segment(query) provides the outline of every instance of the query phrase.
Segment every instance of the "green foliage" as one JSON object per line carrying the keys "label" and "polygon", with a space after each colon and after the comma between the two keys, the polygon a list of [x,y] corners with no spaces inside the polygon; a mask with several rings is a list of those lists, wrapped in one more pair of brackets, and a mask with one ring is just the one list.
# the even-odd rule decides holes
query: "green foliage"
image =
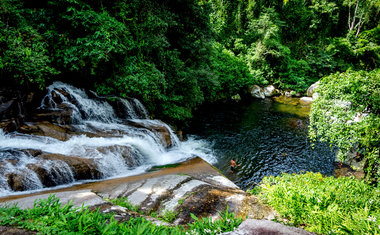
{"label": "green foliage", "polygon": [[[32,209],[21,210],[18,206],[6,207],[0,207],[0,225],[10,225],[29,230],[37,231],[41,234],[187,234],[185,228],[181,226],[172,227],[162,226],[158,226],[142,217],[135,218],[131,217],[129,220],[120,223],[113,218],[113,215],[100,213],[99,210],[91,211],[85,207],[77,208],[70,203],[63,206],[54,195],[46,199],[36,201]],[[222,219],[212,222],[211,219],[196,219],[195,223],[188,224],[188,231],[193,232],[197,232],[200,234],[216,234],[222,232],[227,232],[238,226],[242,220],[234,218],[234,215],[227,212],[221,213]],[[114,201],[124,203],[126,200],[118,200]]]}
{"label": "green foliage", "polygon": [[37,84],[40,88],[44,87],[46,79],[54,75],[58,74],[58,71],[51,66],[51,59],[48,55],[49,53],[47,47],[48,47],[42,35],[32,26],[26,23],[25,15],[28,16],[29,12],[22,8],[20,3],[18,1],[10,0],[6,0],[0,2],[0,44],[1,48],[0,61],[0,72],[3,78],[11,77],[19,84],[27,83],[28,84]]}
{"label": "green foliage", "polygon": [[200,219],[198,218],[193,214],[191,214],[191,216],[195,222],[187,225],[190,227],[188,229],[190,234],[219,234],[225,231],[232,231],[234,230],[241,224],[242,220],[241,218],[235,218],[234,214],[228,212],[228,206],[225,211],[221,213],[219,213],[221,217],[221,219],[213,222],[211,218],[204,218]]}
{"label": "green foliage", "polygon": [[349,152],[358,151],[367,159],[367,179],[375,182],[379,180],[380,176],[380,163],[379,154],[380,132],[380,70],[374,70],[370,72],[361,71],[357,72],[353,71],[348,71],[344,73],[337,73],[323,78],[317,91],[319,95],[318,99],[312,105],[310,116],[310,125],[309,136],[313,139],[319,139],[322,141],[328,141],[333,145],[339,148],[339,152],[338,156],[341,162],[345,160]]}
{"label": "green foliage", "polygon": [[106,200],[108,201],[116,205],[117,205],[127,208],[128,210],[135,211],[137,212],[139,208],[138,206],[134,205],[130,202],[129,203],[128,198],[124,197],[120,197],[122,198],[117,198],[110,200]]}
{"label": "green foliage", "polygon": [[[204,102],[230,98],[238,93],[244,93],[251,84],[274,84],[281,88],[295,90],[301,92],[319,78],[338,71],[342,72],[349,68],[371,70],[378,67],[380,59],[379,44],[379,1],[329,1],[325,0],[307,1],[302,0],[274,1],[252,0],[244,1],[222,0],[196,1],[163,1],[141,0],[103,2],[99,1],[70,0],[39,2],[16,0],[2,0],[0,4],[0,72],[2,80],[16,84],[44,87],[52,81],[59,80],[86,88],[96,89],[100,94],[139,98],[154,116],[175,124],[181,124],[191,117],[194,109]],[[355,15],[356,3],[359,9]]]}
{"label": "green foliage", "polygon": [[228,50],[219,44],[215,43],[213,47],[212,55],[210,59],[211,65],[211,69],[213,70],[216,77],[217,84],[211,84],[215,87],[209,87],[208,90],[214,90],[211,96],[206,98],[211,100],[215,100],[223,98],[225,99],[242,92],[246,88],[253,84],[255,84],[259,81],[255,81],[253,76],[249,72],[248,68],[244,61],[233,53],[232,51]]}
{"label": "green foliage", "polygon": [[338,178],[330,177],[324,177],[319,173],[314,173],[308,172],[305,174],[284,174],[280,177],[265,177],[259,187],[259,197],[278,211],[282,217],[288,219],[290,223],[296,226],[305,226],[305,229],[320,234],[380,234],[380,188],[371,186],[363,182],[353,178],[343,177]]}
{"label": "green foliage", "polygon": [[41,200],[35,202],[32,209],[21,210],[16,207],[10,207],[0,208],[0,225],[12,225],[29,230],[33,230],[41,232],[42,234],[71,233],[91,234],[100,233],[108,228],[107,221],[109,220],[111,225],[114,221],[112,217],[109,215],[102,214],[97,212],[92,212],[85,208],[75,209],[70,202],[63,206],[55,196],[49,196],[49,198]]}
{"label": "green foliage", "polygon": [[178,213],[179,212],[175,211],[166,210],[162,213],[161,218],[163,221],[171,223],[172,222],[176,219]]}

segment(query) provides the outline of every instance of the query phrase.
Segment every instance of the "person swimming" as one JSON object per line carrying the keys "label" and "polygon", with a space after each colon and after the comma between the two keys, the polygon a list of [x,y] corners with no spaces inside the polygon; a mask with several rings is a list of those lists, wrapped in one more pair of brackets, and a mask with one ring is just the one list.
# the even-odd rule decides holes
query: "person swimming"
{"label": "person swimming", "polygon": [[235,158],[232,158],[230,162],[230,166],[231,174],[233,174],[237,167],[241,165],[237,165],[236,161],[235,163]]}

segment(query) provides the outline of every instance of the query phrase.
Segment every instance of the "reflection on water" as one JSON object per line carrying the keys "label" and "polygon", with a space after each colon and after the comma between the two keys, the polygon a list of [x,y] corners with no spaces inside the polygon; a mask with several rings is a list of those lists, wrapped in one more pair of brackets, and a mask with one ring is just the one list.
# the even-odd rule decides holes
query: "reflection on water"
{"label": "reflection on water", "polygon": [[[279,175],[283,172],[292,173],[303,171],[317,171],[330,176],[333,170],[334,155],[326,145],[318,144],[313,149],[307,137],[309,107],[300,106],[297,99],[277,98],[277,101],[269,99],[252,101],[248,103],[219,104],[202,107],[197,113],[195,118],[187,132],[200,138],[205,139],[213,143],[213,148],[218,159],[215,165],[229,178],[244,189],[248,188],[257,183],[266,175]],[[229,171],[229,162],[234,156],[242,167],[232,176]]]}

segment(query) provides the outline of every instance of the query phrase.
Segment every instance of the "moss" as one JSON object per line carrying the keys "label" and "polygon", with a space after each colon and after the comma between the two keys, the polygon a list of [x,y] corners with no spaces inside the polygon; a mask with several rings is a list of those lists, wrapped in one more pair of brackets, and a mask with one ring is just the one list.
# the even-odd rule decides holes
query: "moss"
{"label": "moss", "polygon": [[170,168],[174,168],[180,166],[178,165],[182,165],[178,163],[179,164],[169,164],[165,165],[153,166],[149,171],[149,172],[161,170],[160,169]]}

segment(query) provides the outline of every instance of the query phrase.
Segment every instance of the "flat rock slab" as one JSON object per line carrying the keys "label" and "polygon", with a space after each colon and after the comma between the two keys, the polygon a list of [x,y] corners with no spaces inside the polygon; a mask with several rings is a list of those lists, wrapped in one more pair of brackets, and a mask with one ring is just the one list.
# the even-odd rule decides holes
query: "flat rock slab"
{"label": "flat rock slab", "polygon": [[[174,224],[186,224],[194,220],[189,214],[193,214],[199,218],[204,217],[210,217],[214,219],[220,218],[220,213],[226,210],[243,218],[264,219],[270,219],[274,217],[274,211],[262,203],[254,196],[241,190],[232,182],[224,176],[216,169],[206,162],[199,158],[194,158],[175,167],[164,168],[158,171],[130,177],[114,179],[74,186],[70,188],[47,192],[42,192],[33,195],[15,196],[4,198],[0,198],[0,202],[11,204],[17,203],[20,208],[31,208],[36,199],[47,199],[50,193],[54,194],[60,199],[61,203],[65,204],[72,200],[75,206],[103,207],[108,203],[104,200],[125,197],[132,204],[139,207],[139,210],[148,214],[154,212],[158,215],[163,215],[168,212],[176,214]],[[117,214],[122,218],[126,212],[121,211]]]}
{"label": "flat rock slab", "polygon": [[26,230],[13,227],[7,226],[0,226],[0,234],[3,235],[28,235],[37,234],[37,232],[28,231]]}
{"label": "flat rock slab", "polygon": [[[55,197],[59,198],[62,204],[66,204],[70,201],[72,201],[72,205],[80,207],[84,204],[86,206],[92,206],[101,204],[105,202],[102,198],[98,196],[94,193],[89,190],[81,190],[77,191],[72,191],[60,192],[54,193]],[[48,198],[52,194],[48,193],[49,194],[33,195],[35,196],[26,197],[14,200],[1,203],[0,206],[5,205],[13,205],[15,204],[22,209],[33,208],[34,202],[37,200],[43,200]]]}
{"label": "flat rock slab", "polygon": [[316,234],[307,231],[300,228],[291,227],[278,223],[272,221],[264,220],[247,219],[235,230],[230,232],[224,233],[221,234],[226,235],[311,235]]}

